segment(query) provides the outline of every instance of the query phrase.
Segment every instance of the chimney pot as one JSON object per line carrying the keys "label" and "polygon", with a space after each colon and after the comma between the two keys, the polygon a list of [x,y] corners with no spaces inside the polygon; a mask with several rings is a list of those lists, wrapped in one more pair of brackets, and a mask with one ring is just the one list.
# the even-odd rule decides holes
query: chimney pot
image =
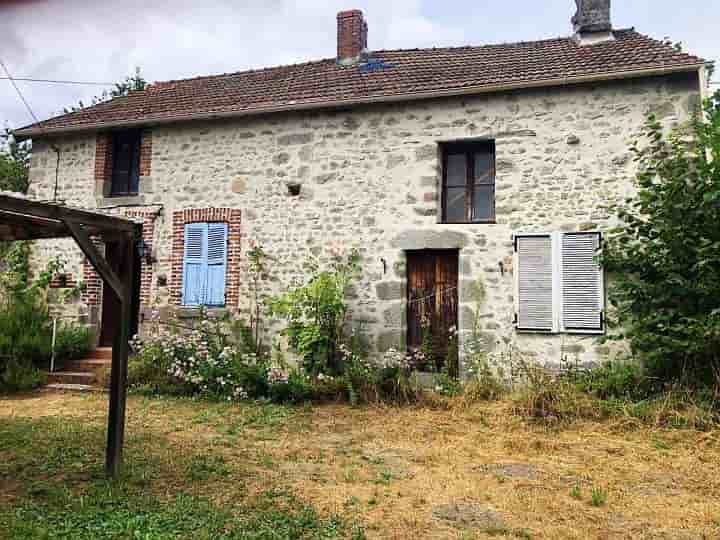
{"label": "chimney pot", "polygon": [[358,63],[366,53],[367,49],[367,24],[364,18],[362,11],[357,9],[353,10],[342,11],[337,14],[337,62],[342,65],[352,65]]}

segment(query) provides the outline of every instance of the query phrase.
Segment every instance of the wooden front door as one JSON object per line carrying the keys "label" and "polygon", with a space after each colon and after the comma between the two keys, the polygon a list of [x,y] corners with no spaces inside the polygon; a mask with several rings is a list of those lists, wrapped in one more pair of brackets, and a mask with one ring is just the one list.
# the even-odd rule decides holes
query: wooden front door
{"label": "wooden front door", "polygon": [[407,340],[409,352],[420,349],[429,354],[426,364],[419,369],[439,371],[446,366],[449,374],[456,376],[458,372],[457,347],[449,347],[450,339],[457,339],[450,333],[457,329],[458,283],[458,250],[423,250],[407,252],[408,294],[407,325],[408,323]]}
{"label": "wooden front door", "polygon": [[[102,301],[101,328],[99,342],[99,346],[104,347],[112,347],[115,334],[119,330],[121,317],[121,303],[110,286],[103,282],[102,291]],[[105,247],[105,255],[109,265],[114,270],[117,275],[121,275],[119,271],[122,264],[122,256],[119,243],[107,243]]]}

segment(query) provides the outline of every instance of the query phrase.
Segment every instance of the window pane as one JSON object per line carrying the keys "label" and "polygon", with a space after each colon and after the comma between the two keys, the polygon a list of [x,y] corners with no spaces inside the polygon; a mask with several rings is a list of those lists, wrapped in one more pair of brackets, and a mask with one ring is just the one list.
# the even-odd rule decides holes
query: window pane
{"label": "window pane", "polygon": [[490,184],[494,183],[493,173],[494,169],[493,163],[494,157],[493,153],[489,149],[485,151],[475,153],[474,158],[474,179],[476,184]]}
{"label": "window pane", "polygon": [[449,186],[462,186],[466,185],[467,168],[466,155],[464,154],[449,154],[447,158],[446,185]]}
{"label": "window pane", "polygon": [[465,205],[466,197],[466,188],[450,188],[447,188],[446,195],[446,201],[445,216],[446,222],[467,222]]}
{"label": "window pane", "polygon": [[494,217],[494,187],[491,185],[479,185],[474,188],[472,211],[472,221],[483,221],[492,220]]}

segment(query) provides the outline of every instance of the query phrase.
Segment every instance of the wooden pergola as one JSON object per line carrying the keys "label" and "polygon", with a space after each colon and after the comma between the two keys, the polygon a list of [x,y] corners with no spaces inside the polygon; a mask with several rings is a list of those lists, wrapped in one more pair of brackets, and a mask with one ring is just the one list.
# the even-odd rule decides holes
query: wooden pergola
{"label": "wooden pergola", "polygon": [[[35,201],[5,193],[0,194],[0,241],[73,238],[104,282],[104,289],[117,296],[121,310],[120,323],[113,340],[106,456],[106,469],[109,475],[116,476],[121,469],[124,435],[127,371],[127,363],[131,333],[136,330],[139,310],[137,284],[134,274],[139,270],[140,255],[137,248],[142,236],[142,225],[129,220],[52,203]],[[124,270],[119,276],[91,239],[117,243],[119,252],[126,255]]]}

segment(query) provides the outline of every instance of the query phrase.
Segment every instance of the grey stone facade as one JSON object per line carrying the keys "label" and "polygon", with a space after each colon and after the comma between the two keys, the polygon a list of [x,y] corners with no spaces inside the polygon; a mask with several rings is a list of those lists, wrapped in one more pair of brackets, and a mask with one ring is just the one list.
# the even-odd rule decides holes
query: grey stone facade
{"label": "grey stone facade", "polygon": [[[581,361],[595,361],[607,352],[590,336],[518,334],[513,325],[512,233],[520,231],[567,231],[608,228],[613,219],[607,207],[632,194],[633,163],[628,148],[648,112],[656,112],[668,125],[686,120],[700,101],[696,75],[631,80],[561,88],[532,90],[363,107],[345,111],[289,113],[207,123],[190,123],[152,128],[152,174],[140,186],[142,203],[161,209],[155,225],[152,302],[167,305],[170,291],[155,278],[171,274],[172,212],[184,208],[229,207],[242,209],[243,250],[250,239],[262,245],[276,260],[268,293],[277,292],[303,278],[302,261],[311,253],[328,260],[330,246],[357,247],[363,255],[363,275],[351,299],[354,320],[363,322],[376,351],[403,344],[405,321],[405,249],[458,248],[460,256],[460,329],[470,327],[471,284],[479,280],[487,292],[480,310],[486,349],[501,352],[511,343],[543,362],[558,362],[564,354]],[[496,224],[440,225],[438,142],[487,137],[497,141]],[[69,203],[95,209],[97,203],[93,178],[95,133],[61,138],[60,197]],[[34,148],[31,170],[31,196],[50,199],[55,175],[55,155],[42,140]],[[37,258],[60,251],[68,254],[71,270],[81,276],[81,257],[70,243],[38,242]],[[290,196],[287,183],[301,183],[300,195]],[[239,310],[248,308],[242,278]]]}

